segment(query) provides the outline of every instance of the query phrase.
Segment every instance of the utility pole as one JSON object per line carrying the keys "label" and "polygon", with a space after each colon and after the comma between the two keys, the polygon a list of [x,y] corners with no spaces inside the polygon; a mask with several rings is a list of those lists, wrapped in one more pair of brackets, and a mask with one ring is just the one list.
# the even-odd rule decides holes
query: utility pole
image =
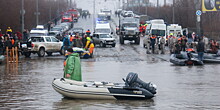
{"label": "utility pole", "polygon": [[159,0],[157,0],[157,12],[158,14],[157,16],[159,19],[160,15],[159,4]]}
{"label": "utility pole", "polygon": [[[198,15],[197,15],[196,20],[196,27],[197,33],[199,36],[200,38],[201,36],[201,17],[200,19],[201,15],[202,14]],[[201,3],[202,5],[201,0],[194,0],[195,7],[197,11],[201,11]],[[197,14],[197,12],[195,13]]]}
{"label": "utility pole", "polygon": [[126,1],[122,0],[122,8],[124,11],[124,6],[125,2]]}
{"label": "utility pole", "polygon": [[51,0],[49,0],[49,19],[51,20],[52,19],[51,12],[51,4],[52,6],[51,2],[52,4]]}
{"label": "utility pole", "polygon": [[172,15],[172,19],[174,25],[175,23],[175,0],[173,0]]}
{"label": "utility pole", "polygon": [[21,15],[21,32],[23,35],[24,29],[24,16],[25,12],[24,7],[24,0],[22,0],[21,3],[21,13],[20,11]]}
{"label": "utility pole", "polygon": [[147,15],[148,14],[148,10],[149,0],[145,0],[146,7],[145,8],[145,14]]}
{"label": "utility pole", "polygon": [[96,4],[95,6],[96,0],[93,0],[93,32],[95,32],[95,15],[96,11],[95,8]]}
{"label": "utility pole", "polygon": [[70,9],[72,9],[72,0],[70,0]]}
{"label": "utility pole", "polygon": [[35,12],[36,16],[36,25],[38,25],[39,21],[39,3],[38,5],[39,1],[40,0],[36,0],[36,14]]}
{"label": "utility pole", "polygon": [[164,6],[166,6],[166,0],[164,0]]}

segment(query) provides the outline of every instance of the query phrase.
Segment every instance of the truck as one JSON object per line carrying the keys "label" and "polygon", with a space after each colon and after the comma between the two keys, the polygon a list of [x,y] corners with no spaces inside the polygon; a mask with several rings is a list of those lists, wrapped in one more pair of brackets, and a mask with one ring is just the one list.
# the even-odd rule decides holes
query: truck
{"label": "truck", "polygon": [[112,11],[108,9],[101,9],[101,13],[105,13],[106,16],[108,20],[111,20],[111,17]]}
{"label": "truck", "polygon": [[66,12],[69,13],[72,15],[73,21],[78,22],[79,14],[78,10],[75,9],[71,9]]}
{"label": "truck", "polygon": [[139,34],[140,36],[139,25],[139,20],[140,19],[131,17],[128,17],[120,19],[119,30],[119,36],[120,44],[124,44],[124,40],[135,41],[135,44],[140,44],[140,38]]}

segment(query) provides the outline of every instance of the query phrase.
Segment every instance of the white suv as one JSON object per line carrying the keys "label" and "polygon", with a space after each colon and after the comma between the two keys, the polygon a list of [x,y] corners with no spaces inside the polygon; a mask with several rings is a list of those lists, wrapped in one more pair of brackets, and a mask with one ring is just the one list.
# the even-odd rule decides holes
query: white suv
{"label": "white suv", "polygon": [[45,56],[45,52],[50,56],[54,52],[60,52],[61,56],[64,52],[62,48],[63,42],[59,41],[58,39],[53,36],[37,36],[35,37],[30,37],[28,41],[29,42],[31,42],[31,47],[27,47],[29,46],[26,44],[22,44],[21,47],[25,56],[28,57],[32,54],[30,53],[37,53],[39,57],[41,57]]}

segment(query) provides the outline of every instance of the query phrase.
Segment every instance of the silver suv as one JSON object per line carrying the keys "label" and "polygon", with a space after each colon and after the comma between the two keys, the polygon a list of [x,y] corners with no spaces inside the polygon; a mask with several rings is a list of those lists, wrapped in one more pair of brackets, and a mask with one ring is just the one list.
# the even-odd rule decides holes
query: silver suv
{"label": "silver suv", "polygon": [[31,53],[37,53],[39,57],[44,57],[46,52],[49,56],[53,54],[52,53],[56,52],[60,52],[61,56],[64,52],[62,48],[63,42],[59,41],[58,39],[53,36],[37,36],[35,37],[30,37],[28,41],[29,42],[31,42],[31,47],[28,47],[27,44],[22,44],[21,47],[23,51],[23,53],[26,57],[30,57]]}
{"label": "silver suv", "polygon": [[116,42],[115,38],[111,37],[113,36],[108,34],[102,33],[94,33],[93,36],[93,40],[95,45],[98,44],[101,46],[99,47],[106,47],[106,45],[112,45],[110,46],[115,47],[116,43]]}

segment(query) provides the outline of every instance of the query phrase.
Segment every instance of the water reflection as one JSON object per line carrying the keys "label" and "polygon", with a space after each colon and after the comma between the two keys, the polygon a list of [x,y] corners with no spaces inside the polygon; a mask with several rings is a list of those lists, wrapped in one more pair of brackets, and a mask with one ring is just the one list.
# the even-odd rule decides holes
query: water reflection
{"label": "water reflection", "polygon": [[53,104],[53,108],[60,109],[71,109],[78,110],[98,110],[115,109],[123,109],[128,110],[139,109],[143,109],[147,107],[151,107],[155,106],[154,100],[153,99],[147,100],[135,101],[137,100],[130,101],[132,100],[81,100],[75,99],[63,98],[57,102],[54,102]]}

